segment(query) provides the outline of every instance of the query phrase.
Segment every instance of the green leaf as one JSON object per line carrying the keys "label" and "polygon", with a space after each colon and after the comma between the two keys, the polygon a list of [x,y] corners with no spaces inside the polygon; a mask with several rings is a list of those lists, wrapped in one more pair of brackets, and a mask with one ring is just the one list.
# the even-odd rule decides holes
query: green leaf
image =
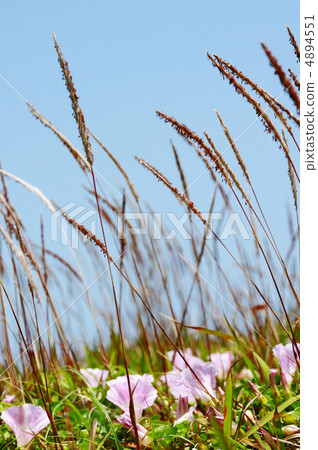
{"label": "green leaf", "polygon": [[231,438],[232,416],[233,394],[233,385],[231,373],[230,371],[227,379],[225,397],[225,406],[223,430],[225,438]]}
{"label": "green leaf", "polygon": [[[256,374],[256,367],[252,360],[249,358],[243,348],[242,342],[238,339],[234,330],[229,323],[226,317],[225,318],[225,319],[234,339],[236,343],[247,366],[250,370],[252,373],[255,381],[259,386],[260,382],[259,378]],[[251,349],[245,344],[244,343],[244,347],[248,349],[249,352],[253,353]]]}
{"label": "green leaf", "polygon": [[116,446],[117,450],[120,450],[120,447],[116,432],[113,425],[110,417],[105,406],[98,400],[93,390],[90,386],[85,378],[78,372],[72,369],[68,370],[71,371],[75,373],[84,381],[87,386],[87,390],[90,396],[90,398],[96,409],[99,413],[101,419],[106,419],[105,423],[108,424],[109,427],[113,436]]}
{"label": "green leaf", "polygon": [[[192,329],[201,333],[209,334],[214,336],[219,337],[226,340],[233,341],[233,337],[230,335],[220,331],[212,330],[202,327],[192,326],[184,324],[183,323],[183,327],[190,329]],[[180,322],[176,322],[179,324],[180,324]]]}
{"label": "green leaf", "polygon": [[253,352],[254,356],[258,362],[261,367],[262,370],[267,384],[268,382],[269,384],[270,369],[266,362],[260,357],[257,353]]}
{"label": "green leaf", "polygon": [[218,447],[221,450],[230,450],[230,445],[229,447],[228,441],[224,435],[224,434],[222,431],[222,429],[214,417],[210,417],[210,421],[212,422],[213,426],[213,430],[215,431]]}
{"label": "green leaf", "polygon": [[[249,429],[247,433],[240,439],[243,440],[254,434],[257,431],[266,424],[273,419],[276,408],[273,410],[263,418],[259,421],[259,424],[255,425]],[[280,413],[286,409],[288,407],[300,399],[300,395],[295,396],[290,398],[279,406],[277,408],[277,412]]]}

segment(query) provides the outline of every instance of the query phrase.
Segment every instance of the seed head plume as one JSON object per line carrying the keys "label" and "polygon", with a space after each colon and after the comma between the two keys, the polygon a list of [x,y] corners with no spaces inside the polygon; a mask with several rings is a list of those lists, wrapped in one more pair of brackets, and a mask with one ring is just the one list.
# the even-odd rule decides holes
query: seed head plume
{"label": "seed head plume", "polygon": [[159,111],[156,111],[156,114],[167,123],[170,123],[171,125],[180,135],[194,143],[204,150],[209,150],[203,139],[199,137],[196,133],[191,130],[184,124],[179,123],[176,119],[165,114]]}
{"label": "seed head plume", "polygon": [[293,71],[289,68],[288,71],[290,75],[294,82],[294,83],[298,90],[300,90],[300,83],[297,77]]}
{"label": "seed head plume", "polygon": [[[289,159],[288,161],[288,174],[290,179],[292,192],[293,194],[294,202],[297,213],[298,213],[298,194],[296,182],[295,178],[294,173],[290,164]],[[283,130],[282,131],[283,137],[286,144],[287,146],[287,142],[286,137]]]}
{"label": "seed head plume", "polygon": [[55,209],[51,201],[44,195],[42,191],[36,187],[28,183],[22,179],[0,168],[0,172],[5,176],[15,181],[23,186],[31,192],[40,198],[40,199],[52,213],[55,213]]}
{"label": "seed head plume", "polygon": [[287,25],[287,29],[289,36],[291,45],[293,46],[294,50],[294,52],[298,60],[299,63],[300,59],[300,51],[296,40],[293,34],[288,26]]}
{"label": "seed head plume", "polygon": [[[13,225],[12,221],[17,222],[19,226],[24,230],[24,226],[20,217],[17,212],[13,206],[5,196],[0,191],[0,204],[3,204],[7,211],[7,213],[3,213],[4,216],[7,223],[10,228],[14,226]],[[3,175],[2,173],[1,171],[1,175]]]}
{"label": "seed head plume", "polygon": [[170,142],[174,155],[176,163],[181,180],[184,193],[188,196],[188,188],[184,172],[182,168],[179,156],[175,146],[172,140],[170,140]]}
{"label": "seed head plume", "polygon": [[233,150],[237,160],[243,172],[243,173],[247,180],[249,184],[251,184],[249,176],[247,170],[246,166],[236,146],[234,141],[229,132],[228,129],[222,119],[221,116],[217,110],[215,110],[215,111],[220,122],[224,132]]}
{"label": "seed head plume", "polygon": [[93,151],[91,144],[89,140],[89,135],[86,126],[83,113],[80,107],[78,102],[79,98],[75,89],[70,72],[67,61],[65,59],[57,42],[55,35],[53,34],[54,43],[57,52],[60,65],[70,97],[74,114],[75,119],[77,123],[79,132],[83,145],[86,155],[87,161],[92,167],[94,158]]}
{"label": "seed head plume", "polygon": [[195,144],[202,149],[205,155],[208,156],[215,165],[215,169],[220,172],[220,173],[227,183],[231,186],[231,182],[219,159],[211,150],[202,138],[199,137],[196,133],[191,130],[185,125],[180,123],[175,119],[161,112],[157,111],[157,115],[161,118],[167,123],[170,123],[173,128],[182,136],[187,140]]}
{"label": "seed head plume", "polygon": [[[222,65],[224,69],[228,70],[233,76],[242,81],[244,85],[249,85],[257,95],[264,99],[264,100],[269,106],[285,126],[291,133],[291,129],[286,120],[282,115],[282,113],[287,114],[299,127],[300,123],[299,118],[292,114],[290,110],[283,105],[275,98],[265,90],[259,86],[248,77],[239,70],[232,64],[225,60],[214,54],[215,59]],[[295,74],[294,77],[297,79]]]}
{"label": "seed head plume", "polygon": [[186,142],[193,148],[198,155],[201,160],[203,161],[213,180],[216,184],[221,194],[227,208],[229,205],[229,199],[222,186],[219,182],[214,172],[214,168],[212,168],[212,166],[206,155],[201,151],[199,147],[192,142],[187,138],[185,138]]}
{"label": "seed head plume", "polygon": [[107,256],[112,263],[113,261],[112,257],[109,254],[105,245],[89,230],[83,225],[79,223],[64,212],[62,212],[62,214],[66,221],[69,223],[84,236],[90,240],[92,242],[98,247],[99,247],[103,254]]}
{"label": "seed head plume", "polygon": [[72,155],[76,160],[80,166],[84,173],[86,169],[91,170],[91,165],[86,161],[84,157],[72,144],[68,139],[53,126],[51,122],[47,119],[38,111],[37,111],[35,107],[28,103],[27,104],[30,111],[36,119],[38,119],[41,123],[52,131],[68,149]]}
{"label": "seed head plume", "polygon": [[[289,335],[287,330],[279,319],[277,315],[264,295],[255,283],[247,273],[243,266],[239,262],[213,230],[209,223],[207,221],[205,217],[198,209],[193,202],[189,201],[189,199],[183,194],[162,174],[158,170],[142,159],[136,156],[135,155],[136,160],[147,169],[155,175],[157,179],[165,184],[174,194],[179,201],[184,204],[191,209],[194,214],[201,220],[203,224],[209,228],[215,238],[233,259],[243,272],[247,278],[252,284],[276,318],[278,319],[280,324],[281,324],[288,335]],[[254,234],[255,238],[257,236]],[[250,202],[249,205],[251,207]]]}
{"label": "seed head plume", "polygon": [[252,209],[252,206],[248,197],[242,186],[237,179],[234,173],[226,162],[222,155],[222,153],[218,151],[215,145],[212,140],[207,133],[208,132],[204,132],[204,134],[208,142],[216,156],[218,162],[223,171],[222,174],[224,179],[232,190],[233,184],[234,182],[234,184],[241,193],[244,199],[250,208]]}
{"label": "seed head plume", "polygon": [[299,177],[297,173],[296,169],[290,157],[288,150],[284,141],[274,124],[266,112],[258,102],[250,94],[234,77],[230,72],[226,70],[220,62],[218,62],[216,55],[211,56],[208,52],[207,54],[208,58],[210,59],[214,67],[215,67],[219,70],[223,77],[227,78],[230,84],[233,85],[236,91],[243,96],[254,109],[257,115],[265,127],[266,132],[272,134],[274,140],[279,143],[279,145],[283,150],[285,155],[290,162],[295,173],[297,179],[299,182]]}
{"label": "seed head plume", "polygon": [[275,73],[279,76],[281,83],[287,91],[290,97],[293,101],[299,112],[300,109],[300,100],[298,95],[293,86],[293,85],[292,81],[288,78],[282,67],[278,62],[266,45],[263,43],[261,43],[262,47],[266,54],[270,62],[271,66],[275,69]]}
{"label": "seed head plume", "polygon": [[189,199],[176,188],[166,177],[155,168],[147,162],[139,157],[135,156],[136,160],[147,169],[155,175],[157,179],[165,184],[174,194],[179,201],[183,203],[193,211],[193,213],[197,215],[206,226],[207,222],[206,219],[202,214]]}

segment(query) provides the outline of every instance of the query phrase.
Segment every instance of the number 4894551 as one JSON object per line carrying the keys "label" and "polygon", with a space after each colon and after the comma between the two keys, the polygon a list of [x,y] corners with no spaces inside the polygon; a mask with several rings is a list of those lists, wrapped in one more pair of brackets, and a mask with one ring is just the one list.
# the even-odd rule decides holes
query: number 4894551
{"label": "number 4894551", "polygon": [[310,16],[312,17],[305,17],[305,49],[304,47],[305,53],[305,64],[307,64],[310,68],[314,62],[314,44],[313,46],[314,38],[314,16]]}

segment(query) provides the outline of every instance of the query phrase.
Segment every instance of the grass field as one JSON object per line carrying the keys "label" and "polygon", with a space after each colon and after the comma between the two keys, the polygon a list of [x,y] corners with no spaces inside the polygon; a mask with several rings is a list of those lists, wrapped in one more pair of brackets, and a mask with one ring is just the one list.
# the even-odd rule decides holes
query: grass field
{"label": "grass field", "polygon": [[[188,219],[184,228],[188,238],[170,239],[165,223],[159,240],[152,232],[158,216],[151,206],[151,198],[141,199],[123,165],[86,125],[67,62],[54,36],[54,43],[83,148],[82,153],[32,105],[27,103],[30,113],[56,136],[82,170],[88,182],[84,188],[98,214],[98,231],[92,231],[63,211],[38,188],[1,168],[1,267],[0,448],[69,449],[250,449],[299,449],[299,247],[298,173],[299,83],[296,69],[282,68],[274,55],[275,50],[261,44],[269,62],[264,68],[280,80],[284,94],[277,100],[230,63],[216,55],[207,53],[211,64],[240,97],[252,107],[266,134],[271,136],[286,164],[291,191],[289,210],[290,246],[287,254],[282,254],[253,183],[253,176],[240,153],[238,144],[231,134],[231,126],[216,112],[229,149],[225,156],[206,130],[201,136],[173,117],[159,111],[156,115],[182,137],[187,148],[195,154],[210,178],[202,195],[209,199],[210,211],[204,214],[198,207],[199,199],[191,198],[187,174],[183,169],[182,154],[171,141],[171,149],[176,165],[177,186],[148,161],[135,157],[153,179],[162,183],[162,196],[173,195],[183,207]],[[58,212],[71,227],[87,240],[82,257],[72,250],[72,242],[68,242],[72,262],[52,251],[46,243],[47,236],[42,224],[37,244],[32,241],[11,199],[10,186],[14,181],[40,199],[53,216]],[[70,332],[72,325],[65,320],[59,304],[60,291],[75,288],[82,292],[86,302],[85,313],[94,326],[97,339],[93,344],[89,339],[79,348]],[[103,152],[123,180],[121,203],[102,189],[94,162],[93,144]],[[211,217],[218,203],[218,210],[229,216],[236,210],[250,239],[246,242],[238,233],[232,236],[232,244],[221,236],[221,230],[211,225]],[[97,308],[83,276],[88,267],[96,269],[99,296],[106,301]],[[291,51],[295,53],[295,64],[299,59],[299,50],[292,32],[287,28]],[[136,235],[133,218],[145,221],[145,232]],[[236,160],[233,166],[226,161],[229,151]],[[235,267],[236,278],[231,276],[229,266]],[[272,170],[269,160],[264,172]],[[222,308],[222,298],[229,308]]]}

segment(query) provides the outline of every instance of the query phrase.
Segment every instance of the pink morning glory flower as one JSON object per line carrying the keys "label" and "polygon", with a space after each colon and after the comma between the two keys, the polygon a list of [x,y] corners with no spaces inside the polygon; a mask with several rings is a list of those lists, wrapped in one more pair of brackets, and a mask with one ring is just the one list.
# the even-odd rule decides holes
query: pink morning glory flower
{"label": "pink morning glory flower", "polygon": [[[151,385],[154,380],[152,375],[145,374],[143,375],[129,375],[129,377],[132,393],[136,417],[137,421],[141,416],[143,410],[148,407],[152,406],[157,396],[157,390]],[[130,413],[129,412],[130,399],[127,375],[117,377],[115,380],[109,381],[106,383],[109,387],[106,398],[111,402],[118,406],[122,411]]]}
{"label": "pink morning glory flower", "polygon": [[170,389],[175,383],[178,383],[180,372],[181,374],[180,370],[175,370],[170,371],[165,374],[161,376],[160,381],[165,382]]}
{"label": "pink morning glory flower", "polygon": [[15,402],[16,398],[16,395],[10,395],[8,394],[4,396],[3,401],[7,403],[12,404],[14,400]]}
{"label": "pink morning glory flower", "polygon": [[234,357],[234,355],[229,351],[222,353],[214,353],[210,355],[210,359],[212,363],[216,366],[217,370],[217,375],[219,379],[226,379],[227,375],[230,370],[233,363]]}
{"label": "pink morning glory flower", "polygon": [[[273,350],[273,354],[277,357],[280,365],[282,375],[286,380],[288,385],[293,381],[293,375],[296,371],[297,367],[298,353],[296,349],[294,355],[293,344],[289,343],[285,345],[280,344],[276,345]],[[300,352],[300,344],[297,344],[298,348]],[[296,359],[294,358],[296,354]]]}
{"label": "pink morning glory flower", "polygon": [[47,426],[50,422],[46,411],[40,406],[36,406],[32,404],[26,404],[19,406],[13,406],[3,411],[1,415],[2,420],[11,428],[14,433],[17,440],[18,447],[25,447],[33,438],[37,434]]}
{"label": "pink morning glory flower", "polygon": [[[137,429],[137,431],[140,443],[144,446],[148,446],[151,441],[151,439],[147,437],[147,435],[148,431],[141,425],[137,423],[136,425]],[[131,419],[129,412],[124,412],[117,420],[125,427],[129,429],[134,432],[134,431]]]}
{"label": "pink morning glory flower", "polygon": [[107,378],[109,374],[110,373],[106,370],[98,369],[99,368],[91,369],[93,368],[89,368],[85,369],[80,369],[80,372],[82,375],[87,381],[89,385],[93,388],[95,388],[99,386],[99,384],[102,384],[102,387],[105,388]]}
{"label": "pink morning glory flower", "polygon": [[[216,383],[216,378],[217,368],[210,362],[201,362],[200,366],[195,364],[192,368],[194,373],[188,367],[174,376],[170,375],[169,379],[170,383],[168,385],[174,397],[177,399],[181,396],[187,396],[189,401],[195,401],[196,397],[207,403],[212,397],[216,397],[215,389]],[[198,378],[195,377],[194,372]]]}
{"label": "pink morning glory flower", "polygon": [[[188,367],[183,359],[175,350],[170,350],[167,354],[170,361],[173,362],[173,369],[177,369],[182,370]],[[186,348],[183,354],[183,355],[190,366],[200,364],[203,362],[201,359],[193,355],[192,351],[190,348]]]}

